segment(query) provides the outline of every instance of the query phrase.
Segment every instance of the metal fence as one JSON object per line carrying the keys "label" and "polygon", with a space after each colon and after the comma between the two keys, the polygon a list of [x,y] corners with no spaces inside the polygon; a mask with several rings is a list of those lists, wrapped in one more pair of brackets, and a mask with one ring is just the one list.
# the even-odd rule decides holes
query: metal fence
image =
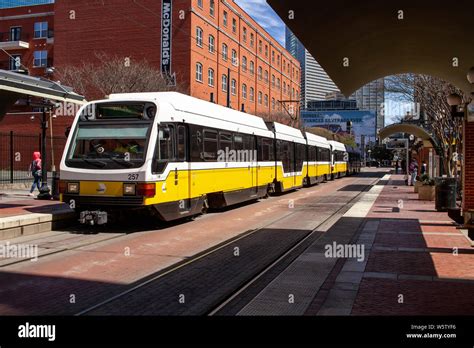
{"label": "metal fence", "polygon": [[[29,168],[32,161],[33,152],[41,150],[41,134],[33,135],[16,134],[12,131],[8,133],[0,133],[0,184],[17,183],[23,183],[31,180],[31,176]],[[66,137],[47,137],[46,144],[46,156],[47,154],[46,164],[48,172],[52,172],[53,163],[58,171],[59,166],[66,141]]]}

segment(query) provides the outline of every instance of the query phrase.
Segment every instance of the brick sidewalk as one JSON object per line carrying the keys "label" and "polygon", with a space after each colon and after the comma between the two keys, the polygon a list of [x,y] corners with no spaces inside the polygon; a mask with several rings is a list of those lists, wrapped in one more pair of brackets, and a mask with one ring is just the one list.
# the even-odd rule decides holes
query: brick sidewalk
{"label": "brick sidewalk", "polygon": [[362,263],[354,259],[339,259],[307,311],[305,315],[474,315],[474,250],[469,239],[457,228],[446,213],[435,211],[434,202],[419,201],[412,187],[405,186],[402,175],[392,175],[370,210],[358,235],[352,242],[365,245],[365,259]]}
{"label": "brick sidewalk", "polygon": [[[376,227],[371,232],[364,234],[373,240],[359,287],[352,309],[351,315],[474,315],[474,249],[465,235],[457,229],[446,213],[437,212],[434,207],[434,202],[419,201],[412,187],[404,186],[401,175],[392,175],[391,179],[385,187],[376,201],[366,219]],[[395,208],[401,205],[400,212]]]}

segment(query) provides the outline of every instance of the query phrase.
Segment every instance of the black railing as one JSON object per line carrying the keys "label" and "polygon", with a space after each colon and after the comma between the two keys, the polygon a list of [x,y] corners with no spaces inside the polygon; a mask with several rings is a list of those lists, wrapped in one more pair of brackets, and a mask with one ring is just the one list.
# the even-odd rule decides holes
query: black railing
{"label": "black railing", "polygon": [[[30,135],[16,134],[12,131],[8,133],[0,133],[0,184],[17,183],[27,182],[31,180],[31,174],[29,168],[32,161],[32,154],[36,151],[40,151],[41,147],[41,135]],[[66,137],[53,137],[54,163],[56,168],[58,169],[66,141]],[[51,147],[51,137],[47,137],[46,145],[47,157],[47,166],[48,172],[51,172],[52,166],[51,158],[52,154]]]}

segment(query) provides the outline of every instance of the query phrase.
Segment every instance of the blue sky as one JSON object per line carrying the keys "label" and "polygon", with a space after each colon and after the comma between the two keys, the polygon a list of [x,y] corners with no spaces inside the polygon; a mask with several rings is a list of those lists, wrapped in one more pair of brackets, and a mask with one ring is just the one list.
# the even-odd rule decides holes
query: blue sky
{"label": "blue sky", "polygon": [[285,25],[280,18],[267,3],[266,0],[234,0],[240,6],[272,36],[284,46],[285,46]]}

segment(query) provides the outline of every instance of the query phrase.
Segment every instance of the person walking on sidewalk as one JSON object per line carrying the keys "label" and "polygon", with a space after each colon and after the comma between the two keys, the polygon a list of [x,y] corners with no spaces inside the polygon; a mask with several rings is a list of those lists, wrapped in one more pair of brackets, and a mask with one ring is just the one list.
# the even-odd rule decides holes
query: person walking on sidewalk
{"label": "person walking on sidewalk", "polygon": [[416,178],[418,173],[418,164],[416,160],[412,160],[412,161],[409,167],[410,174],[411,176],[410,181],[410,185],[413,186],[414,186],[416,182]]}
{"label": "person walking on sidewalk", "polygon": [[30,192],[29,196],[32,196],[36,186],[37,187],[39,192],[41,187],[42,173],[42,165],[41,156],[40,152],[34,152],[33,155],[33,160],[31,164],[30,165],[30,170],[33,176],[34,180]]}

